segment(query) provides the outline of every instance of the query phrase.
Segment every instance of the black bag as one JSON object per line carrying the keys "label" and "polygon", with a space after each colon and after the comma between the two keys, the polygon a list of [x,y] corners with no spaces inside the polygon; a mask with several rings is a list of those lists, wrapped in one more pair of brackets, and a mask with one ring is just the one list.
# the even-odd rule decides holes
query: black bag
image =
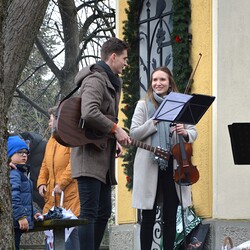
{"label": "black bag", "polygon": [[211,224],[203,224],[201,223],[193,230],[188,238],[187,243],[187,250],[194,250],[192,249],[198,250],[202,250],[205,244],[205,241],[209,231],[210,225]]}

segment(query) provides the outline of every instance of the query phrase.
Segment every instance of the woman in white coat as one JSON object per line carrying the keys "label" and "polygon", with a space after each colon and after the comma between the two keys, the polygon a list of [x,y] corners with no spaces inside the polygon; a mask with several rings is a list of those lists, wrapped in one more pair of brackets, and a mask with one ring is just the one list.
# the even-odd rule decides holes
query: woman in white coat
{"label": "woman in white coat", "polygon": [[[176,232],[176,220],[177,208],[180,202],[180,189],[178,184],[174,182],[173,171],[178,166],[176,161],[171,155],[168,161],[158,158],[152,153],[138,147],[134,162],[133,188],[132,197],[132,207],[142,210],[142,217],[140,237],[141,246],[141,250],[151,250],[153,235],[153,229],[155,221],[157,203],[161,198],[163,206],[163,244],[164,250],[173,250]],[[133,115],[130,131],[130,137],[156,147],[159,146],[168,150],[171,152],[172,147],[178,142],[178,135],[182,135],[184,142],[193,143],[197,136],[196,128],[191,125],[176,124],[175,126],[171,126],[170,122],[153,120],[152,117],[165,96],[172,91],[179,92],[170,71],[167,67],[159,67],[152,71],[150,85],[146,97],[138,102]],[[191,205],[191,191],[190,186],[181,186],[182,200],[183,206],[187,207]]]}

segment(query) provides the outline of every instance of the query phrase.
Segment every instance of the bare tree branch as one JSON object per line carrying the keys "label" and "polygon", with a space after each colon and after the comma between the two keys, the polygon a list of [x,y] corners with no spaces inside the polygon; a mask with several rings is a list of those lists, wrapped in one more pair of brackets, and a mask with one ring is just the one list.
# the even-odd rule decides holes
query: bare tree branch
{"label": "bare tree branch", "polygon": [[19,97],[27,101],[31,106],[35,108],[47,117],[49,118],[48,112],[44,110],[44,109],[39,106],[34,102],[30,99],[17,88],[16,89],[17,94],[18,92]]}
{"label": "bare tree branch", "polygon": [[60,37],[62,42],[64,42],[64,38],[62,32],[60,30],[59,26],[57,22],[55,22],[56,29],[59,36]]}
{"label": "bare tree branch", "polygon": [[35,43],[35,44],[43,58],[48,66],[51,70],[56,76],[59,80],[60,78],[61,80],[62,76],[60,69],[57,67],[44,48],[42,44],[38,38],[36,38]]}
{"label": "bare tree branch", "polygon": [[[24,80],[20,83],[18,87],[22,86],[22,88],[18,88],[17,93],[20,93],[18,97],[23,99],[36,108],[34,104],[43,109],[47,109],[49,104],[59,102],[58,97],[63,98],[74,88],[74,80],[75,76],[79,70],[79,63],[83,67],[94,62],[100,58],[100,48],[104,40],[111,36],[115,36],[115,10],[110,7],[109,1],[98,0],[82,1],[81,5],[76,7],[76,2],[79,3],[81,1],[69,0],[52,0],[46,16],[40,33],[35,42],[37,49],[46,63],[42,62],[39,55],[33,54],[30,59],[32,64],[28,67],[24,74]],[[48,72],[40,69],[46,64],[55,77],[48,85],[48,77],[51,77],[51,73],[47,76],[39,72]],[[17,103],[14,104],[15,110],[21,109],[20,115],[24,113],[26,107],[24,101],[19,108]],[[54,52],[60,47],[64,48],[54,56]],[[30,96],[32,96],[32,101],[28,101]],[[38,65],[35,69],[33,65]],[[19,122],[17,117],[16,122]],[[33,108],[31,112],[35,111]]]}

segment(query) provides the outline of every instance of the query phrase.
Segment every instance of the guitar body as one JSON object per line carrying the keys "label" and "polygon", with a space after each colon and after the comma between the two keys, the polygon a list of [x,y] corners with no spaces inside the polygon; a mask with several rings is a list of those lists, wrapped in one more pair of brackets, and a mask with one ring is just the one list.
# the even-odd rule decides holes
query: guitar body
{"label": "guitar body", "polygon": [[62,145],[69,147],[77,147],[88,144],[93,144],[97,149],[101,150],[105,149],[107,145],[108,137],[104,135],[97,134],[90,130],[85,128],[83,122],[81,118],[81,97],[71,97],[61,102],[58,108],[54,123],[53,134],[56,140]]}
{"label": "guitar body", "polygon": [[[54,123],[53,128],[53,134],[57,142],[64,146],[69,147],[77,147],[82,146],[87,144],[91,144],[95,146],[97,150],[104,150],[107,146],[108,140],[116,138],[110,134],[101,134],[86,127],[81,118],[81,97],[71,97],[64,100],[60,103],[56,114]],[[169,158],[169,152],[163,148],[155,147],[133,139],[131,137],[131,144],[149,151],[153,152],[157,156],[166,160],[170,159]],[[117,122],[115,118],[109,115],[106,117],[115,122]]]}

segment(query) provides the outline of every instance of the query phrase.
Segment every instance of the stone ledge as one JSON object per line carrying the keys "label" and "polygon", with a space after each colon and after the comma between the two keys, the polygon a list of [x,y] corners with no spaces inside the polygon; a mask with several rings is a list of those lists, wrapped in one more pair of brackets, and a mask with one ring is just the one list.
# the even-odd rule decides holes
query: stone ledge
{"label": "stone ledge", "polygon": [[[204,245],[204,250],[216,250],[221,248],[223,241],[226,236],[230,236],[233,240],[234,246],[236,246],[250,240],[250,220],[227,220],[211,219],[207,219],[202,221],[203,225],[204,224],[210,223],[210,229],[207,237],[205,247]],[[139,224],[127,224],[123,225],[114,226],[110,227],[110,250],[139,250]]]}

